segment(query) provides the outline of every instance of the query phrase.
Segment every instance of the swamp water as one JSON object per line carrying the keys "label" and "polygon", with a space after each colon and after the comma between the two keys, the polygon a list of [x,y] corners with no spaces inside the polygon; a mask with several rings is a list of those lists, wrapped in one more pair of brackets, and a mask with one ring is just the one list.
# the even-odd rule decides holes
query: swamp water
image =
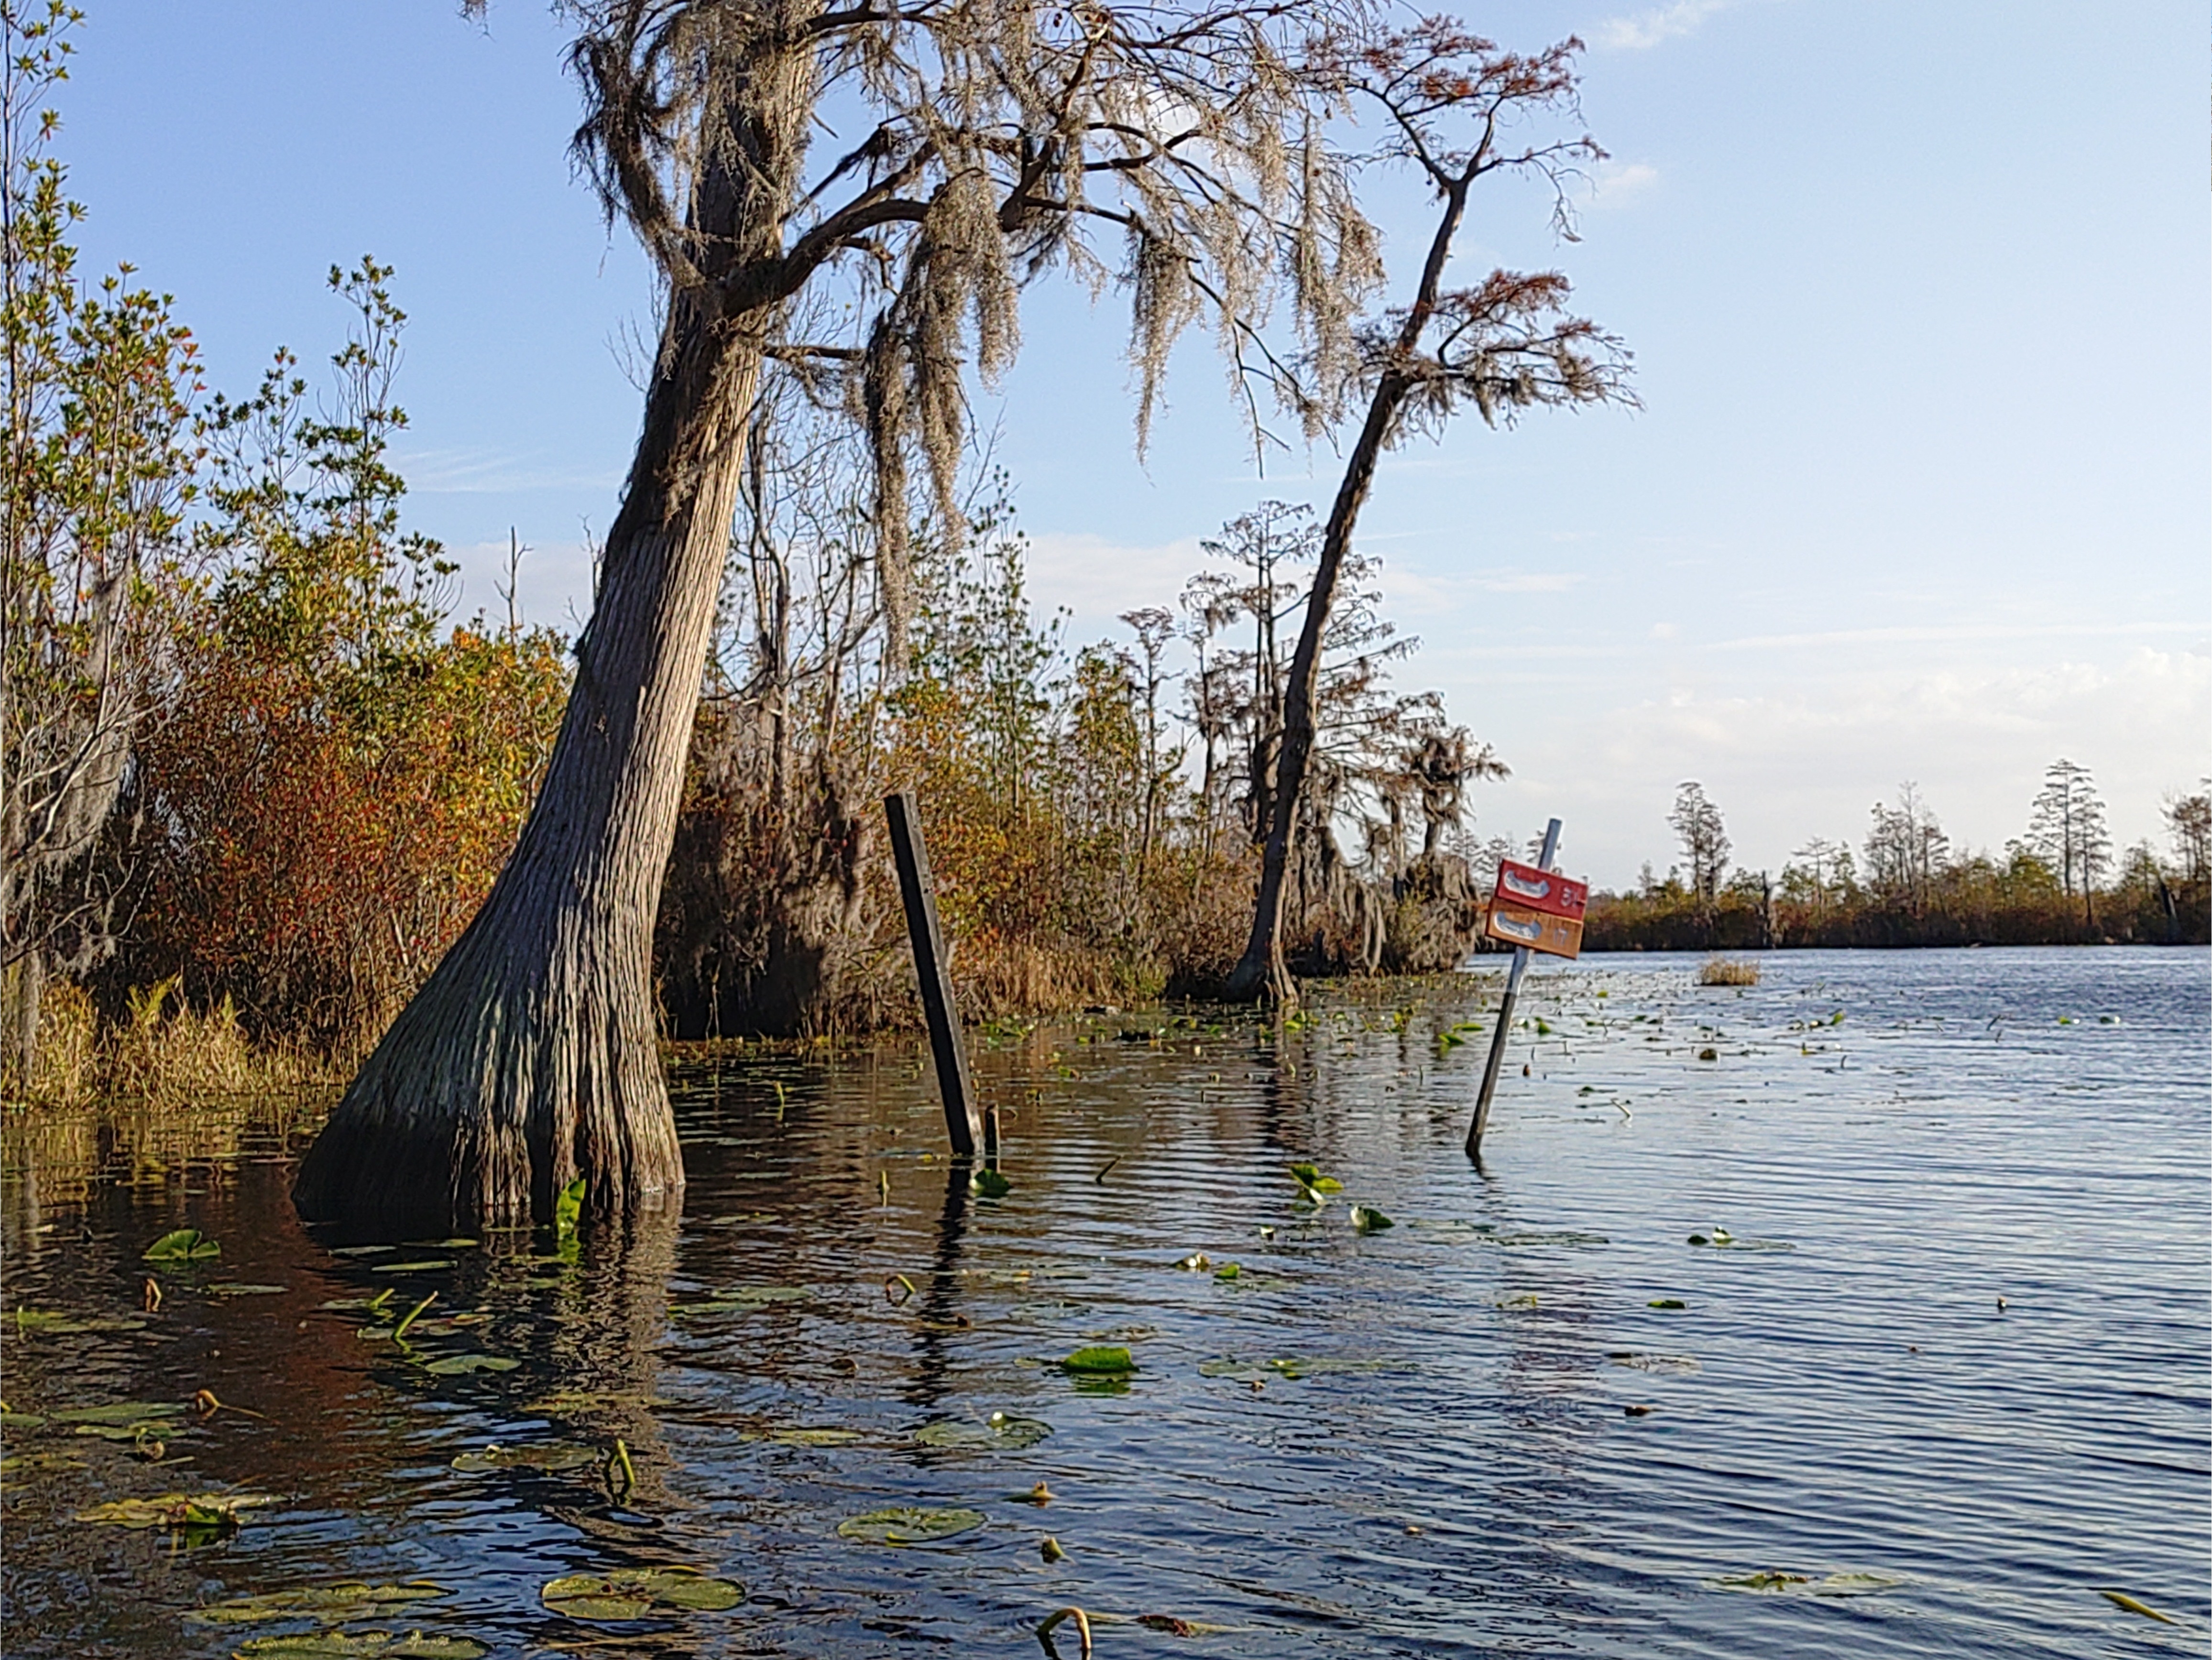
{"label": "swamp water", "polygon": [[[2212,1000],[2206,952],[2135,950],[1770,954],[1756,989],[1699,989],[1690,958],[1609,958],[1531,978],[1480,1174],[1459,1151],[1485,1049],[1489,972],[1449,986],[1346,991],[1290,1030],[1136,1012],[978,1040],[978,1085],[1006,1114],[1007,1191],[988,1197],[947,1164],[933,1085],[913,1048],[732,1063],[676,1079],[690,1179],[681,1222],[558,1251],[520,1236],[334,1255],[302,1233],[284,1195],[312,1112],[234,1106],[187,1118],[11,1118],[4,1141],[0,1606],[10,1657],[561,1654],[849,1656],[1040,1651],[1039,1621],[1070,1603],[1089,1610],[1098,1655],[2202,1655],[2208,1643],[2208,1169]],[[77,1520],[120,1499],[243,1493],[236,1529]],[[184,1227],[218,1241],[221,1255],[149,1263],[148,1245]],[[1075,1655],[1072,1620],[1042,1646]]]}

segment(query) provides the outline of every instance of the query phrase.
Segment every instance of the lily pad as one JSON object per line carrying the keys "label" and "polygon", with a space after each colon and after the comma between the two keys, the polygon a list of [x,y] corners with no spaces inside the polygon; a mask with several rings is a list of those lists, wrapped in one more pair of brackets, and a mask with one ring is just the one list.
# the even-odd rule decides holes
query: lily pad
{"label": "lily pad", "polygon": [[193,1494],[173,1493],[154,1498],[133,1498],[110,1501],[76,1513],[76,1521],[114,1525],[131,1529],[161,1528],[186,1534],[224,1532],[239,1525],[239,1511],[246,1508],[277,1502],[270,1495],[246,1493]]}
{"label": "lily pad", "polygon": [[1307,1193],[1318,1195],[1342,1192],[1342,1183],[1335,1178],[1322,1174],[1316,1166],[1310,1163],[1297,1163],[1288,1166],[1289,1172]]}
{"label": "lily pad", "polygon": [[580,1415],[622,1408],[650,1408],[665,1404],[661,1399],[640,1391],[568,1391],[547,1395],[526,1403],[525,1410],[534,1414],[568,1416]]}
{"label": "lily pad", "polygon": [[1637,1352],[1609,1352],[1606,1358],[1614,1365],[1650,1373],[1685,1375],[1696,1373],[1701,1370],[1700,1364],[1693,1358],[1688,1356]]}
{"label": "lily pad", "polygon": [[143,1330],[147,1323],[144,1320],[125,1316],[84,1316],[19,1306],[15,1311],[14,1318],[18,1332],[26,1335],[41,1334],[61,1335]]}
{"label": "lily pad", "polygon": [[289,1287],[284,1285],[239,1282],[219,1282],[202,1287],[207,1294],[222,1297],[234,1297],[281,1294],[289,1291]]}
{"label": "lily pad", "polygon": [[672,1317],[682,1319],[738,1316],[751,1313],[769,1305],[806,1301],[813,1293],[804,1286],[765,1285],[734,1287],[703,1299],[672,1304],[668,1311]]}
{"label": "lily pad", "polygon": [[813,1447],[850,1444],[866,1439],[864,1432],[837,1426],[786,1426],[778,1429],[747,1431],[741,1438],[788,1445]]}
{"label": "lily pad", "polygon": [[599,1462],[604,1456],[599,1450],[574,1443],[551,1442],[509,1446],[494,1444],[459,1455],[451,1461],[451,1468],[471,1475],[507,1469],[531,1469],[556,1474]]}
{"label": "lily pad", "polygon": [[847,1519],[836,1528],[840,1536],[860,1541],[897,1547],[935,1542],[971,1532],[985,1525],[988,1519],[982,1512],[965,1508],[929,1509],[899,1507],[875,1511]]}
{"label": "lily pad", "polygon": [[424,1369],[432,1374],[442,1376],[461,1375],[483,1371],[499,1372],[517,1369],[521,1363],[515,1359],[478,1353],[466,1353],[442,1357],[427,1363]]}
{"label": "lily pad", "polygon": [[1276,1377],[1292,1379],[1340,1374],[1370,1373],[1410,1368],[1410,1363],[1369,1358],[1334,1356],[1306,1357],[1279,1357],[1259,1360],[1247,1360],[1231,1357],[1219,1357],[1201,1362],[1198,1369],[1201,1377],[1262,1380]]}
{"label": "lily pad", "polygon": [[1809,1584],[1809,1576],[1776,1571],[1765,1571],[1745,1575],[1720,1577],[1713,1582],[1717,1586],[1732,1590],[1762,1591],[1784,1590]]}
{"label": "lily pad", "polygon": [[133,1442],[144,1438],[164,1438],[181,1432],[179,1421],[174,1417],[139,1420],[125,1424],[89,1423],[77,1425],[75,1431],[76,1435],[119,1442]]}
{"label": "lily pad", "polygon": [[400,1636],[386,1631],[369,1631],[354,1634],[330,1632],[274,1635],[248,1639],[235,1651],[236,1660],[478,1660],[489,1651],[486,1645],[469,1637],[428,1634],[416,1630]]}
{"label": "lily pad", "polygon": [[192,1609],[188,1617],[204,1623],[248,1623],[264,1620],[307,1618],[328,1621],[343,1621],[363,1616],[376,1608],[444,1597],[452,1594],[447,1588],[427,1581],[399,1584],[371,1585],[356,1582],[263,1593]]}
{"label": "lily pad", "polygon": [[1003,1197],[1011,1191],[1012,1183],[1005,1175],[994,1170],[984,1169],[976,1171],[971,1178],[970,1189],[980,1196],[989,1198]]}
{"label": "lily pad", "polygon": [[398,1274],[427,1272],[447,1269],[456,1266],[453,1259],[423,1259],[400,1262],[373,1265],[371,1271],[380,1274]]}
{"label": "lily pad", "polygon": [[1089,1346],[1076,1350],[1057,1363],[1063,1371],[1080,1375],[1121,1375],[1133,1373],[1139,1370],[1128,1348],[1117,1346]]}
{"label": "lily pad", "polygon": [[173,1231],[154,1242],[142,1253],[142,1259],[149,1262],[178,1263],[213,1259],[222,1256],[219,1242],[203,1235],[198,1229],[185,1228]]}
{"label": "lily pad", "polygon": [[1355,1230],[1362,1233],[1370,1233],[1388,1229],[1395,1225],[1392,1219],[1376,1208],[1355,1204],[1352,1208],[1352,1218]]}
{"label": "lily pad", "polygon": [[736,1607],[745,1599],[744,1589],[734,1582],[712,1578],[696,1569],[677,1566],[620,1569],[607,1576],[581,1575],[567,1576],[548,1582],[541,1590],[542,1601],[556,1613],[586,1620],[630,1620],[664,1612],[717,1612]]}
{"label": "lily pad", "polygon": [[56,1409],[47,1414],[54,1422],[64,1424],[131,1424],[145,1420],[180,1418],[186,1409],[181,1402],[113,1402],[98,1406]]}
{"label": "lily pad", "polygon": [[915,1439],[925,1445],[952,1450],[1016,1450],[1031,1447],[1054,1433],[1052,1426],[1042,1420],[994,1412],[987,1420],[939,1420],[924,1425],[915,1432]]}
{"label": "lily pad", "polygon": [[1686,1304],[1683,1299],[1667,1298],[1650,1299],[1647,1304],[1648,1307],[1657,1310],[1683,1310],[1686,1309]]}

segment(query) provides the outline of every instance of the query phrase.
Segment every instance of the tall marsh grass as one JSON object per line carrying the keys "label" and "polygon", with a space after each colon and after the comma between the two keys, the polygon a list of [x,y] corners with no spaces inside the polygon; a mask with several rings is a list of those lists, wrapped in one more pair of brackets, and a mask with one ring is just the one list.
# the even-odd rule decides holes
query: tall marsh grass
{"label": "tall marsh grass", "polygon": [[92,995],[79,985],[56,983],[43,1000],[39,1042],[26,1095],[30,1104],[74,1107],[106,1100],[126,1100],[158,1107],[191,1104],[214,1097],[268,1093],[337,1080],[331,1063],[292,1044],[256,1046],[249,1041],[228,997],[207,1011],[193,1010],[182,998],[175,978],[128,993],[124,1018],[103,1022]]}
{"label": "tall marsh grass", "polygon": [[1708,959],[1701,967],[1698,976],[1698,985],[1705,987],[1752,987],[1759,983],[1760,970],[1757,963],[1746,959],[1716,956]]}

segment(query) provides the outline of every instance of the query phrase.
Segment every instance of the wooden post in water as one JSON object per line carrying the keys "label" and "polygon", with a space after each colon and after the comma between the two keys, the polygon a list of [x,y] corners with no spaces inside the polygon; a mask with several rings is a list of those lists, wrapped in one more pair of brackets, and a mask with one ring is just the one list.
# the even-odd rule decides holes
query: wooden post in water
{"label": "wooden post in water", "polygon": [[[1492,1042],[1480,1085],[1476,1108],[1465,1146],[1469,1157],[1479,1160],[1492,1099],[1504,1055],[1509,1029],[1519,986],[1531,953],[1527,946],[1516,946],[1499,1009]],[[1550,871],[1556,853],[1562,821],[1550,818],[1537,863],[1540,869]]]}
{"label": "wooden post in water", "polygon": [[985,1127],[975,1104],[936,906],[934,888],[915,800],[910,791],[888,795],[884,806],[902,895],[920,993],[924,1009],[950,1140],[957,1157],[972,1158],[985,1138]]}

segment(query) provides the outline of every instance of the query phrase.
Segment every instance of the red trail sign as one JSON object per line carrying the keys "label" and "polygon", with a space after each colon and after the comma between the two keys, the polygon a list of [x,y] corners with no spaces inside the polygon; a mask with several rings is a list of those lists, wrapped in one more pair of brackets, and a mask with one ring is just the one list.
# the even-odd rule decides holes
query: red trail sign
{"label": "red trail sign", "polygon": [[1579,954],[1588,897],[1588,885],[1517,861],[1500,860],[1496,886],[1485,927],[1487,938],[1537,952],[1573,958]]}

